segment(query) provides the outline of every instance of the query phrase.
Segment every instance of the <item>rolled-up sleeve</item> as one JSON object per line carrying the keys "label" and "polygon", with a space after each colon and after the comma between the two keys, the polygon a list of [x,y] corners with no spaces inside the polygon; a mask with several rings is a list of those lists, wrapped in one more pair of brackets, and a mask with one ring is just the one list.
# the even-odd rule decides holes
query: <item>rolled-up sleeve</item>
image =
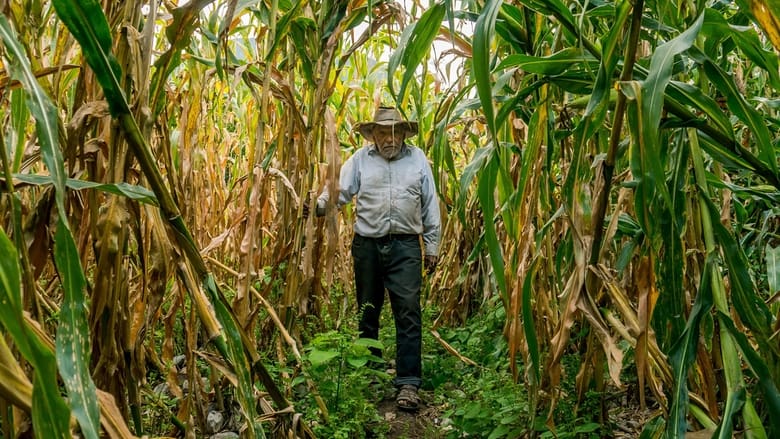
{"label": "rolled-up sleeve", "polygon": [[[359,171],[355,165],[356,156],[354,154],[345,162],[340,171],[339,184],[339,194],[336,207],[340,207],[350,202],[359,189]],[[324,212],[330,196],[327,184],[323,191],[319,196],[317,202],[317,210]]]}

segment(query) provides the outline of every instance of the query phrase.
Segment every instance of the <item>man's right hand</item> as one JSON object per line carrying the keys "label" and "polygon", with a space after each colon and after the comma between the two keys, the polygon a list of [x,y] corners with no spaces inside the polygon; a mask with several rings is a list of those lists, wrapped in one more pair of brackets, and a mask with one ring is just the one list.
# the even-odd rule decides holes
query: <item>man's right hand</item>
{"label": "man's right hand", "polygon": [[438,256],[434,255],[425,255],[424,258],[424,268],[427,274],[431,275],[434,271],[438,262]]}

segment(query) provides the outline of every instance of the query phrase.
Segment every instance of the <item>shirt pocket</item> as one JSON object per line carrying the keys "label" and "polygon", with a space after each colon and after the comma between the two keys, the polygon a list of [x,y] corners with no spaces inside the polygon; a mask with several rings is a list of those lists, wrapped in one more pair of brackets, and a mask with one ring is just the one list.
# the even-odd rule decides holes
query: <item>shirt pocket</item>
{"label": "shirt pocket", "polygon": [[422,193],[422,171],[416,170],[406,170],[408,171],[398,174],[399,180],[396,185],[397,191],[397,205],[399,212],[405,219],[405,223],[410,224],[414,224],[420,221],[421,215]]}

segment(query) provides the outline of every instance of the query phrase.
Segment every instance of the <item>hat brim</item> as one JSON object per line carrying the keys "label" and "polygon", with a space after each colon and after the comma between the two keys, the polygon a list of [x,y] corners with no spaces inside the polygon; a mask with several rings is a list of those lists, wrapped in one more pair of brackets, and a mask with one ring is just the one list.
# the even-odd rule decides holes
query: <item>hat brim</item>
{"label": "hat brim", "polygon": [[406,136],[417,134],[418,130],[418,123],[415,121],[402,121],[398,122],[388,122],[384,123],[380,122],[369,122],[358,124],[356,128],[360,133],[364,137],[371,140],[373,137],[372,133],[375,128],[380,127],[394,127],[397,129],[404,131]]}

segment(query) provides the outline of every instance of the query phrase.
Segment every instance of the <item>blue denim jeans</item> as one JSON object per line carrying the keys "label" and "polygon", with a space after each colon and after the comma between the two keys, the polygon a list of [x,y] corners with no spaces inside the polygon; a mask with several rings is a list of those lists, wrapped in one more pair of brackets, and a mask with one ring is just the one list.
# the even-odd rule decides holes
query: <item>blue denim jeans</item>
{"label": "blue denim jeans", "polygon": [[[396,329],[396,367],[397,373],[394,384],[398,386],[410,384],[419,388],[421,384],[421,317],[420,294],[422,279],[422,252],[418,235],[396,235],[380,238],[367,238],[355,234],[352,245],[358,308],[361,310],[359,328],[360,337],[378,339],[380,316],[385,296],[385,288],[388,291]],[[374,355],[381,356],[381,352],[374,351]]]}

